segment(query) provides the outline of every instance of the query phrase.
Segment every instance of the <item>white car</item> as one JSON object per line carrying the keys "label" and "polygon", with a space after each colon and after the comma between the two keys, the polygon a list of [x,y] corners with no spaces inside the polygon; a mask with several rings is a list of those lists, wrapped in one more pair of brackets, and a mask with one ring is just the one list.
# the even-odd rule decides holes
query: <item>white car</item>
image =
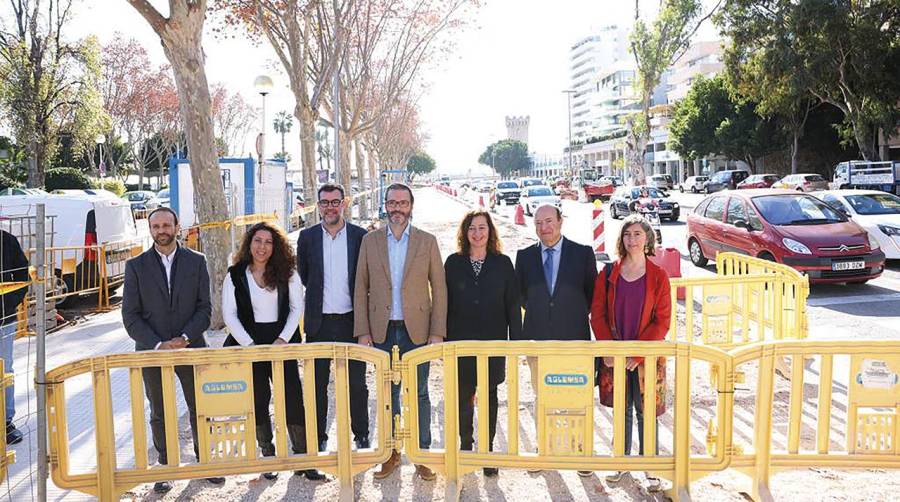
{"label": "white car", "polygon": [[862,227],[873,237],[877,240],[887,259],[900,259],[900,197],[886,192],[871,190],[832,190],[814,192],[810,194],[827,203],[845,214]]}
{"label": "white car", "polygon": [[679,184],[679,188],[680,192],[690,191],[692,193],[698,193],[703,190],[705,182],[709,180],[709,176],[704,176],[692,176],[688,177],[685,181]]}
{"label": "white car", "polygon": [[524,211],[526,215],[531,216],[540,206],[548,204],[560,208],[561,206],[561,200],[549,186],[541,185],[533,185],[527,187],[522,190],[519,200],[519,204],[523,206]]}

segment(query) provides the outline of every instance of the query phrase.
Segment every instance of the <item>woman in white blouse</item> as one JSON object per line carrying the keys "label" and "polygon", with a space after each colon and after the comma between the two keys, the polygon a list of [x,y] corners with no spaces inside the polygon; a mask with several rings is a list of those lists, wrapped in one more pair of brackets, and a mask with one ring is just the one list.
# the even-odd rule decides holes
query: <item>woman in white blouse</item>
{"label": "woman in white blouse", "polygon": [[[230,333],[224,347],[271,344],[300,343],[299,323],[303,306],[303,290],[296,268],[294,256],[285,234],[279,227],[263,222],[249,228],[223,282],[222,294],[223,316]],[[269,362],[254,362],[253,367],[253,386],[257,442],[264,456],[274,456],[273,433],[269,410],[271,391],[272,368]],[[286,360],[284,364],[284,382],[287,429],[294,453],[306,453],[305,417],[301,385],[296,360]],[[314,469],[294,472],[311,480],[324,479],[324,475]],[[263,473],[268,480],[278,478],[276,473]]]}

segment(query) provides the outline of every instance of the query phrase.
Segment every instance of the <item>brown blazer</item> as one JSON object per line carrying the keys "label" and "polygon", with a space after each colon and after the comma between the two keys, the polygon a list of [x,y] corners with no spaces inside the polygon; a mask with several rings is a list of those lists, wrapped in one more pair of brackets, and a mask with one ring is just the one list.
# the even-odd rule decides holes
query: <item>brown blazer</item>
{"label": "brown blazer", "polygon": [[[447,298],[445,274],[436,236],[411,226],[403,277],[402,291],[403,317],[411,340],[418,345],[426,344],[429,336],[446,337]],[[392,302],[392,286],[387,244],[387,227],[368,233],[362,240],[357,268],[354,296],[354,337],[371,335],[374,342],[381,343],[385,341]]]}

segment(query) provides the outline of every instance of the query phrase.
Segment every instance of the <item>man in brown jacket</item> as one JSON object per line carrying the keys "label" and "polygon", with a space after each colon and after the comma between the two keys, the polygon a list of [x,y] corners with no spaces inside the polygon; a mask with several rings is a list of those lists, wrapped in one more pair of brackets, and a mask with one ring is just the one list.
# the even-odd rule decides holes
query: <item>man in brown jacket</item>
{"label": "man in brown jacket", "polygon": [[[360,249],[354,295],[354,334],[360,344],[376,347],[389,353],[396,344],[402,354],[426,344],[441,343],[446,335],[447,294],[443,265],[436,237],[412,226],[411,221],[414,199],[411,189],[403,184],[397,183],[389,186],[385,194],[385,207],[389,217],[389,224],[386,229],[371,232],[364,237]],[[425,449],[431,448],[430,418],[431,408],[428,392],[429,363],[418,365],[417,376],[419,447]],[[374,476],[379,479],[389,476],[400,464],[400,453],[395,450],[389,459]],[[392,385],[391,393],[393,415],[400,415],[400,390],[398,385]],[[416,472],[424,480],[432,480],[436,475],[426,466],[416,465]]]}

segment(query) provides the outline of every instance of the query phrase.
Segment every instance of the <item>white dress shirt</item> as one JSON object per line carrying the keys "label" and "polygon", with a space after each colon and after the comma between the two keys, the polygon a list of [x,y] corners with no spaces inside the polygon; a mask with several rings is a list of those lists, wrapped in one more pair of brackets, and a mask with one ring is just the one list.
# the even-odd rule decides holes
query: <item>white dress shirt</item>
{"label": "white dress shirt", "polygon": [[177,251],[177,247],[167,256],[160,252],[157,248],[156,251],[160,258],[164,268],[168,291],[171,293],[171,273],[172,267],[175,257]]}
{"label": "white dress shirt", "polygon": [[[254,318],[257,323],[269,323],[278,321],[278,294],[277,289],[270,290],[260,287],[256,282],[248,266],[246,272]],[[242,346],[253,345],[253,340],[240,321],[237,314],[237,305],[235,299],[235,288],[230,274],[226,274],[223,284],[222,293],[222,308],[224,321],[229,330],[232,337]],[[297,328],[303,311],[303,289],[299,275],[295,272],[291,278],[288,286],[289,298],[289,313],[286,323],[278,337],[289,342]]]}
{"label": "white dress shirt", "polygon": [[333,238],[322,225],[323,275],[323,297],[322,314],[345,314],[353,310],[349,283],[348,249],[347,224],[342,227]]}
{"label": "white dress shirt", "polygon": [[[165,277],[167,284],[167,288],[171,296],[171,274],[172,268],[177,251],[177,246],[168,256],[160,252],[158,249],[154,248],[161,260],[165,271]],[[188,343],[190,340],[186,334],[182,333],[181,335]],[[162,342],[158,342],[155,347],[157,351]]]}

